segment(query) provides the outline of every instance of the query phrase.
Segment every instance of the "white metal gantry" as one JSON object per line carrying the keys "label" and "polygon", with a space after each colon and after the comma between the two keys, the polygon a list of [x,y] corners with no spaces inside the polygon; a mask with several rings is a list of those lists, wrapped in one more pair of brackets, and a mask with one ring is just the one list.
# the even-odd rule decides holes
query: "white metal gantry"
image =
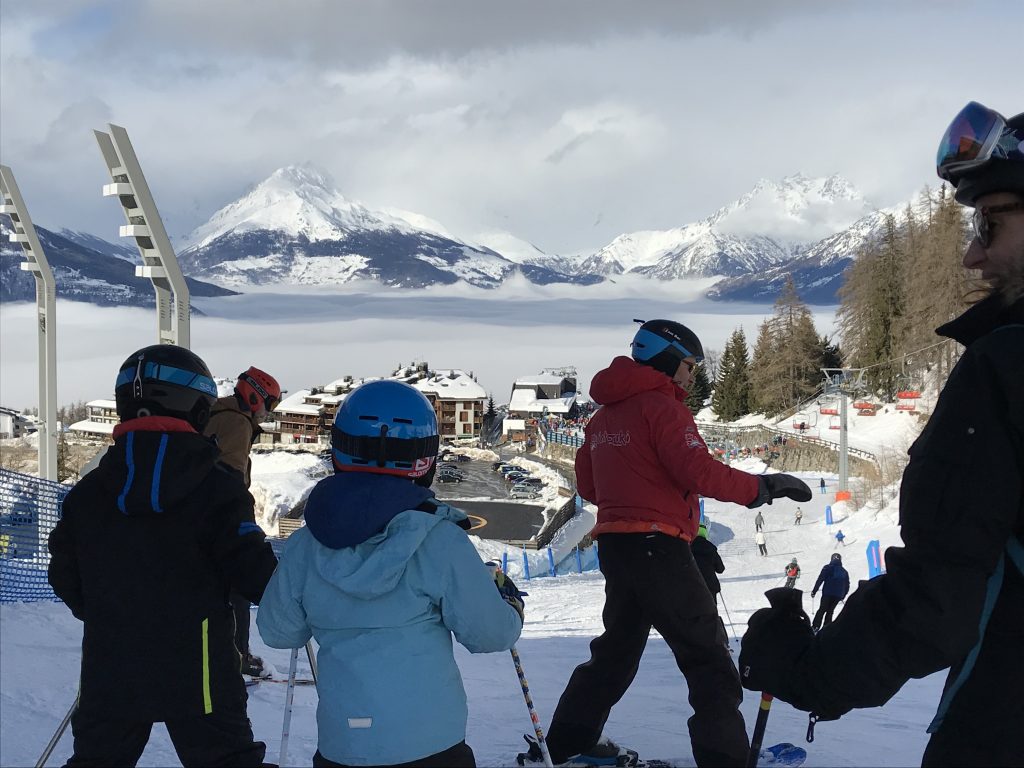
{"label": "white metal gantry", "polygon": [[190,300],[188,288],[138,160],[125,129],[109,123],[110,133],[93,130],[113,182],[103,186],[103,196],[116,196],[121,204],[128,224],[120,227],[120,236],[134,238],[144,263],[136,268],[136,276],[150,278],[156,294],[157,326],[158,342],[190,348]]}
{"label": "white metal gantry", "polygon": [[54,277],[10,167],[0,165],[0,213],[10,216],[13,226],[10,240],[21,245],[25,261],[20,265],[22,270],[32,272],[36,286],[38,353],[38,373],[39,445],[38,450],[39,476],[47,480],[57,481],[57,426],[55,286]]}

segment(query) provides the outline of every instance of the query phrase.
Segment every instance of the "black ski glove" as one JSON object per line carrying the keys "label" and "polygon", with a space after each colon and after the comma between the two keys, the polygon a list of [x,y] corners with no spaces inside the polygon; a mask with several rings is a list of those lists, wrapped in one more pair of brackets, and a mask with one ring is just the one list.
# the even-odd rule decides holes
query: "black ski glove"
{"label": "black ski glove", "polygon": [[802,608],[802,590],[780,587],[765,592],[772,607],[758,610],[750,618],[747,630],[742,639],[739,666],[743,688],[754,691],[765,691],[803,711],[814,711],[820,720],[836,719],[847,711],[831,711],[826,702],[810,701],[799,683],[800,677],[796,669],[797,663],[815,641],[809,618]]}
{"label": "black ski glove", "polygon": [[522,598],[525,593],[520,592],[510,577],[498,569],[494,573],[495,583],[502,598],[517,611],[520,616],[521,620],[525,621],[524,613],[525,605]]}
{"label": "black ski glove", "polygon": [[753,509],[766,503],[771,505],[774,498],[787,497],[799,502],[807,502],[811,500],[812,493],[809,487],[800,479],[786,473],[777,473],[768,475],[758,475],[759,485],[759,492],[757,497],[751,502],[747,504],[748,508]]}

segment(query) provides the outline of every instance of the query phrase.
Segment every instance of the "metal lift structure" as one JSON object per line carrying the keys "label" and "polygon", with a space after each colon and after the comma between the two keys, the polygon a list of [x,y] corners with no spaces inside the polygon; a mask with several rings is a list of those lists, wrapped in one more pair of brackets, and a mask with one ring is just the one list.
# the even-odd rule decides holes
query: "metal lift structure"
{"label": "metal lift structure", "polygon": [[0,212],[9,216],[14,227],[9,240],[21,245],[25,261],[20,265],[21,269],[32,273],[35,280],[36,294],[38,350],[38,382],[39,434],[38,459],[39,477],[52,481],[58,481],[57,463],[57,428],[55,284],[54,277],[10,167],[0,165]]}
{"label": "metal lift structure", "polygon": [[113,183],[103,185],[103,195],[117,197],[122,207],[127,223],[120,227],[120,236],[134,238],[144,263],[136,267],[136,276],[150,278],[156,295],[157,325],[157,342],[190,348],[190,299],[189,290],[136,155],[125,128],[109,123],[109,133],[93,130]]}

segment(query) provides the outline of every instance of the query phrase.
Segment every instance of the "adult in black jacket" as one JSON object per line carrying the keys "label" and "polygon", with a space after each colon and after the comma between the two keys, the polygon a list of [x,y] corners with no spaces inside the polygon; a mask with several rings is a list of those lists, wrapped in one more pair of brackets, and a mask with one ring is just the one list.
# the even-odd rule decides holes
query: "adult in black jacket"
{"label": "adult in black jacket", "polygon": [[973,101],[952,123],[940,148],[940,175],[956,187],[956,200],[974,208],[974,237],[964,257],[964,267],[978,269],[992,287],[992,294],[938,331],[966,346],[939,398],[931,418],[912,448],[901,486],[900,517],[904,547],[886,550],[887,573],[859,585],[837,620],[814,636],[804,613],[784,608],[763,609],[752,615],[739,660],[745,687],[767,691],[801,709],[832,720],[857,707],[883,706],[907,680],[950,668],[923,759],[924,766],[1021,765],[1020,729],[1024,720],[1024,505],[1024,146],[1024,113],[1009,120]]}
{"label": "adult in black jacket", "polygon": [[50,535],[49,580],[56,593],[84,624],[79,704],[72,720],[75,748],[68,766],[134,765],[143,752],[153,722],[164,722],[183,765],[261,765],[266,746],[255,741],[246,715],[246,693],[233,640],[233,615],[227,597],[231,587],[258,603],[277,562],[253,516],[253,500],[238,477],[216,466],[218,448],[199,432],[217,392],[204,363],[191,352],[168,344],[142,349],[123,364],[115,391],[121,423],[114,429],[114,443],[100,463],[71,490],[63,502],[62,518]]}
{"label": "adult in black jacket", "polygon": [[834,610],[849,592],[849,574],[842,565],[842,556],[838,553],[833,553],[830,562],[823,567],[811,591],[812,599],[821,588],[822,592],[821,602],[812,622],[812,629],[817,630],[832,623]]}

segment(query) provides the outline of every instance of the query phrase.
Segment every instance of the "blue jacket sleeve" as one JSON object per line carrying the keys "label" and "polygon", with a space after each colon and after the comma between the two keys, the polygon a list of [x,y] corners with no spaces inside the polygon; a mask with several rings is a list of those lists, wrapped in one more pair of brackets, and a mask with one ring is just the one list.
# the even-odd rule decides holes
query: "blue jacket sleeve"
{"label": "blue jacket sleeve", "polygon": [[826,578],[828,574],[829,566],[825,565],[827,566],[823,567],[812,589],[812,593],[816,593],[823,585]]}
{"label": "blue jacket sleeve", "polygon": [[522,622],[517,611],[502,599],[488,570],[465,533],[452,523],[436,526],[425,543],[433,550],[427,555],[440,565],[443,571],[436,584],[437,594],[433,596],[438,600],[444,624],[451,630],[458,641],[473,653],[487,653],[511,649],[522,632]]}
{"label": "blue jacket sleeve", "polygon": [[261,637],[268,646],[275,648],[298,648],[304,646],[312,636],[302,601],[303,578],[305,570],[303,566],[304,558],[296,551],[301,545],[301,537],[297,533],[291,537],[284,550],[278,566],[266,587],[257,615],[257,626]]}

